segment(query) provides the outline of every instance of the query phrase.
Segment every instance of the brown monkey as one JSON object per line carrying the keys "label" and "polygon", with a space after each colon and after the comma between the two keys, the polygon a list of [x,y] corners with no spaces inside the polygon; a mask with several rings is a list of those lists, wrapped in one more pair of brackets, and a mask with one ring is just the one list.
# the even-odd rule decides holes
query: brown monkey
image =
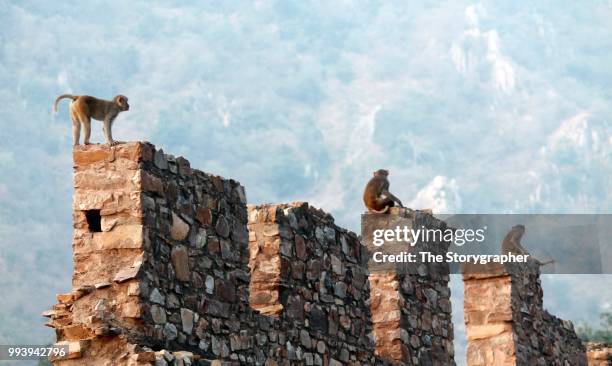
{"label": "brown monkey", "polygon": [[110,146],[118,144],[113,139],[111,130],[113,122],[119,113],[125,111],[129,110],[128,98],[122,95],[115,96],[111,101],[99,99],[89,96],[76,96],[65,94],[56,98],[53,107],[53,111],[57,113],[57,106],[60,100],[65,98],[73,100],[70,106],[70,115],[72,120],[73,142],[75,146],[79,144],[81,124],[83,125],[84,131],[84,145],[90,144],[89,140],[91,131],[90,122],[92,118],[96,120],[103,121],[104,124],[103,129],[107,144]]}
{"label": "brown monkey", "polygon": [[525,232],[525,226],[520,224],[512,227],[505,237],[502,243],[502,254],[506,254],[510,253],[523,255],[524,254],[531,254],[521,245],[520,241]]}
{"label": "brown monkey", "polygon": [[373,173],[373,176],[367,184],[364,191],[363,198],[365,205],[370,212],[381,213],[386,213],[390,207],[393,207],[397,203],[399,207],[404,207],[399,199],[389,192],[389,182],[388,178],[389,172],[388,170],[380,169]]}
{"label": "brown monkey", "polygon": [[520,224],[512,227],[512,228],[507,234],[503,241],[501,250],[502,254],[509,254],[529,255],[538,265],[542,266],[556,262],[553,260],[543,262],[533,257],[522,245],[520,241],[525,232],[525,226]]}

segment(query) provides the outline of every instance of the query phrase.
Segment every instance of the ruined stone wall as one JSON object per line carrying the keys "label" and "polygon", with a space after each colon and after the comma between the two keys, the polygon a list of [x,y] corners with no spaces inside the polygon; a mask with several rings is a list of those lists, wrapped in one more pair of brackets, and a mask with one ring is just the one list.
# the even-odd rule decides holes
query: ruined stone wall
{"label": "ruined stone wall", "polygon": [[149,244],[143,263],[143,271],[146,275],[141,283],[140,299],[144,309],[143,320],[148,325],[146,337],[139,342],[156,348],[183,349],[214,359],[232,360],[244,363],[264,363],[267,356],[265,347],[254,347],[256,337],[266,339],[266,332],[259,330],[258,325],[267,319],[258,319],[248,306],[248,243],[246,197],[244,189],[239,183],[191,169],[187,160],[170,156],[159,150],[153,152],[153,158],[142,163],[142,204],[145,226],[144,240]]}
{"label": "ruined stone wall", "polygon": [[512,319],[511,278],[503,273],[496,275],[492,272],[480,275],[472,274],[464,274],[464,315],[468,344],[466,354],[468,366],[488,365],[511,366],[516,365],[516,360],[514,340],[514,335],[512,331]]}
{"label": "ruined stone wall", "polygon": [[[193,359],[213,359],[220,358],[253,363],[256,357],[265,358],[261,350],[243,348],[240,329],[257,329],[255,314],[248,309],[248,263],[245,198],[244,189],[236,182],[190,170],[187,160],[166,155],[146,143],[130,143],[111,148],[101,145],[75,148],[74,153],[74,262],[73,289],[70,293],[58,296],[59,305],[45,315],[51,318],[50,326],[55,327],[58,341],[70,343],[73,360],[55,362],[59,364],[135,364],[155,361],[180,363],[182,358],[191,359],[190,352],[180,352],[174,356],[165,351],[152,352],[166,348],[178,351],[188,350],[199,355]],[[258,332],[253,330],[243,342],[247,345]]]}
{"label": "ruined stone wall", "polygon": [[490,266],[479,271],[472,269],[464,275],[464,314],[468,341],[467,362],[469,366],[488,365],[587,365],[585,348],[575,332],[571,322],[557,318],[543,309],[543,293],[540,281],[540,265],[533,260],[527,263]]}
{"label": "ruined stone wall", "polygon": [[[453,328],[451,316],[450,290],[448,286],[449,278],[449,267],[447,263],[396,263],[378,264],[373,262],[371,254],[382,249],[372,244],[372,233],[378,229],[394,229],[398,227],[439,229],[443,231],[447,228],[445,223],[433,217],[431,212],[392,208],[390,214],[362,214],[362,227],[363,241],[367,248],[369,261],[369,277],[371,299],[370,306],[372,317],[374,338],[376,342],[376,354],[406,365],[454,365]],[[417,253],[424,251],[442,255],[447,252],[450,242],[446,242],[439,238],[432,238],[428,242],[418,242],[413,248],[404,243],[387,242],[384,246],[384,253],[395,254],[406,251]]]}
{"label": "ruined stone wall", "polygon": [[68,344],[70,350],[69,359],[53,362],[60,365],[136,364],[156,359],[151,349],[141,347],[138,341],[148,334],[148,326],[144,321],[147,310],[141,298],[149,280],[141,269],[152,243],[145,239],[145,225],[143,209],[142,176],[144,164],[153,158],[152,146],[138,143],[130,143],[111,148],[100,146],[78,147],[73,151],[74,169],[73,225],[73,256],[74,268],[71,292],[57,296],[58,303],[49,311],[43,314],[51,319],[47,325],[55,328],[58,344]]}
{"label": "ruined stone wall", "polygon": [[[361,263],[361,247],[356,235],[336,226],[330,216],[305,204],[251,208],[252,232],[248,232],[246,199],[243,187],[234,181],[192,170],[185,159],[166,155],[149,143],[128,143],[109,148],[100,144],[74,149],[74,270],[72,291],[58,296],[58,304],[44,315],[50,318],[48,325],[56,329],[58,343],[70,345],[70,359],[53,360],[55,365],[182,365],[186,364],[329,365],[381,365],[389,362],[374,356],[368,303],[369,297],[366,266]],[[253,271],[253,297],[248,294],[252,267]],[[260,292],[257,286],[267,282],[273,285]],[[249,237],[253,263],[249,269]]]}
{"label": "ruined stone wall", "polygon": [[304,203],[293,204],[249,206],[250,259],[251,275],[250,294],[251,306],[269,315],[277,317],[285,330],[289,361],[305,360],[307,365],[375,364],[378,360],[374,356],[368,303],[369,293],[366,268],[362,261],[361,245],[356,235],[335,225],[331,216]]}
{"label": "ruined stone wall", "polygon": [[[245,191],[240,183],[191,169],[186,159],[169,156],[148,143],[127,143],[112,147],[101,145],[80,146],[74,149],[73,252],[74,269],[71,292],[57,296],[58,303],[43,315],[50,318],[47,325],[55,329],[58,343],[69,346],[69,358],[53,360],[55,365],[269,365],[454,365],[448,268],[447,264],[424,264],[373,269],[367,261],[370,256],[355,234],[336,226],[331,216],[304,203],[247,207]],[[537,265],[521,272],[506,270],[464,276],[466,322],[469,342],[468,365],[586,364],[585,352],[570,324],[544,312]],[[376,215],[379,228],[392,228],[398,225],[445,229],[445,224],[426,212],[393,209],[390,215]],[[444,253],[450,243],[430,242],[413,249]],[[601,349],[589,353],[589,362],[603,358]]]}
{"label": "ruined stone wall", "polygon": [[612,366],[612,345],[594,342],[586,343],[587,354],[587,358],[588,366]]}

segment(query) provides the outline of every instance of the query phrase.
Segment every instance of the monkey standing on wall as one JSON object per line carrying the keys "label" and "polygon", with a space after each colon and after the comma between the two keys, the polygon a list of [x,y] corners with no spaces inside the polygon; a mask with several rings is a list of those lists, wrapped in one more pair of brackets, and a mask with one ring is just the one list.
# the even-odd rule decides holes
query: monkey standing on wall
{"label": "monkey standing on wall", "polygon": [[393,207],[397,203],[399,207],[404,207],[399,199],[389,192],[389,181],[388,179],[389,171],[384,169],[379,169],[373,173],[373,176],[366,185],[363,196],[364,203],[369,212],[382,213],[386,213],[390,207]]}
{"label": "monkey standing on wall", "polygon": [[81,124],[83,125],[84,131],[84,145],[90,144],[89,140],[91,131],[90,122],[92,118],[96,120],[103,121],[104,124],[103,129],[107,143],[110,147],[119,143],[113,140],[111,130],[113,122],[119,113],[125,111],[129,110],[128,98],[122,95],[115,96],[111,101],[99,99],[89,96],[76,96],[65,94],[56,98],[53,107],[53,111],[57,113],[57,105],[61,99],[71,99],[72,101],[69,108],[72,121],[73,141],[73,147],[79,144]]}

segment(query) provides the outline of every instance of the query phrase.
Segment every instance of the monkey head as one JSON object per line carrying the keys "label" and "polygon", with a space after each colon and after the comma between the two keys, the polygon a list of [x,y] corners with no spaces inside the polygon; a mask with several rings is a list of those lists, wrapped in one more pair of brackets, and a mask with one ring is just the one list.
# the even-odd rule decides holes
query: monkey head
{"label": "monkey head", "polygon": [[516,234],[517,237],[520,238],[524,235],[525,231],[525,226],[521,224],[520,224],[513,226],[512,229]]}
{"label": "monkey head", "polygon": [[120,111],[128,111],[129,109],[128,99],[126,96],[120,95],[118,95],[114,97],[113,100],[117,105],[118,106]]}
{"label": "monkey head", "polygon": [[373,174],[374,177],[382,177],[386,178],[389,174],[389,171],[385,169],[380,169],[376,171]]}

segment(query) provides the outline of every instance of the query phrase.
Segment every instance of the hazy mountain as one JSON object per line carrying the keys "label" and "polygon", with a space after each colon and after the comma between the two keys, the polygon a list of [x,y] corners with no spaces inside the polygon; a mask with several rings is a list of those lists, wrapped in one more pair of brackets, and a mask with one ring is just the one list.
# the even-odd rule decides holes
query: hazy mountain
{"label": "hazy mountain", "polygon": [[[131,110],[118,118],[114,134],[120,140],[150,140],[168,152],[186,156],[196,168],[241,180],[251,203],[305,200],[332,213],[340,224],[357,231],[361,209],[360,190],[372,171],[383,166],[391,170],[392,189],[415,208],[429,208],[445,213],[609,212],[612,204],[611,150],[612,50],[612,7],[610,1],[545,1],[530,5],[513,1],[420,3],[360,1],[350,2],[227,2],[205,5],[195,2],[57,2],[0,0],[0,292],[0,343],[41,343],[53,339],[39,314],[54,303],[54,295],[70,288],[71,258],[71,167],[70,126],[66,103],[55,118],[50,111],[52,100],[62,92],[85,93],[109,98],[120,92],[130,97]],[[608,276],[588,279],[559,277],[544,280],[547,307],[556,314],[574,320],[594,320],[597,311],[610,307],[612,278]],[[93,141],[102,141],[100,124],[94,126]]]}

